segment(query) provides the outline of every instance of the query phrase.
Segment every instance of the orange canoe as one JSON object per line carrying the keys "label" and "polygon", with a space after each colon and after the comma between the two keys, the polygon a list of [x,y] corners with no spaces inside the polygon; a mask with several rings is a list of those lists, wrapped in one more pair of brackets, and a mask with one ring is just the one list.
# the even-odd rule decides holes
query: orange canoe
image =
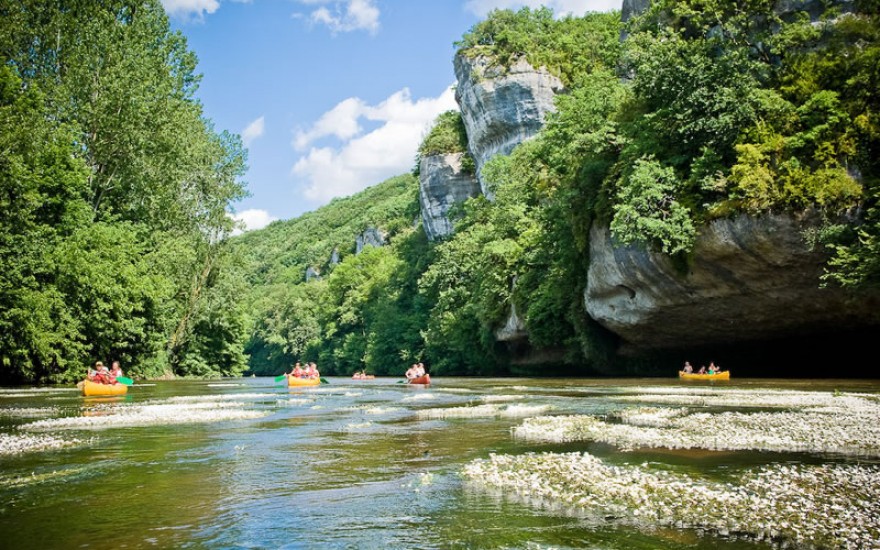
{"label": "orange canoe", "polygon": [[115,384],[104,384],[95,382],[88,380],[84,380],[82,383],[81,389],[84,396],[116,396],[125,395],[128,389],[127,385],[117,383]]}
{"label": "orange canoe", "polygon": [[408,380],[408,384],[417,385],[429,385],[431,382],[429,374],[422,375],[424,376]]}

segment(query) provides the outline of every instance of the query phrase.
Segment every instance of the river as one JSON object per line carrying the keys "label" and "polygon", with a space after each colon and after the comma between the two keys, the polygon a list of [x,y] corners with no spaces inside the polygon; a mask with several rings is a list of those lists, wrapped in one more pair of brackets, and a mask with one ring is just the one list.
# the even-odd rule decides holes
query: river
{"label": "river", "polygon": [[[691,387],[718,390],[814,392],[823,396],[852,392],[873,396],[880,392],[879,381],[741,380],[714,386],[653,379],[474,379],[437,377],[431,387],[409,387],[391,379],[359,381],[331,377],[328,384],[315,388],[289,389],[267,378],[202,381],[177,380],[134,385],[123,398],[83,398],[72,388],[5,388],[0,394],[0,503],[0,547],[10,548],[607,548],[731,549],[774,547],[764,540],[718,535],[714,530],[622,521],[545,500],[535,501],[468,481],[461,474],[467,463],[495,454],[586,451],[606,464],[624,467],[646,465],[702,480],[727,480],[738,473],[769,465],[856,464],[877,467],[872,451],[854,456],[827,450],[677,450],[589,441],[550,442],[512,436],[512,430],[530,416],[582,414],[606,419],[639,404],[629,399],[644,392],[688,396]],[[740,410],[742,405],[727,403],[720,410]],[[693,404],[711,410],[711,403]]]}

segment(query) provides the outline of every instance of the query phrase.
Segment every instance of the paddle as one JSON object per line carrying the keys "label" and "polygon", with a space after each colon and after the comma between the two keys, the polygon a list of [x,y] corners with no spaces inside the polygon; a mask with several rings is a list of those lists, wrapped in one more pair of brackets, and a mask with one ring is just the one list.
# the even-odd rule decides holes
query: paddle
{"label": "paddle", "polygon": [[117,382],[127,386],[129,386],[133,385],[133,379],[127,377],[119,376],[115,378]]}
{"label": "paddle", "polygon": [[321,384],[329,384],[329,381],[322,377],[320,380]]}
{"label": "paddle", "polygon": [[287,376],[286,374],[282,374],[282,375],[275,377],[275,382],[280,382],[284,380]]}

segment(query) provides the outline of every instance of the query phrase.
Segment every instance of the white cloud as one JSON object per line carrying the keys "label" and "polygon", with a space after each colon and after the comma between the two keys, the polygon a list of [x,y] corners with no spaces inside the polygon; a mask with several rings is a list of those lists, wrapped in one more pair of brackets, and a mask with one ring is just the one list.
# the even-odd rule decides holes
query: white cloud
{"label": "white cloud", "polygon": [[323,24],[330,28],[333,33],[365,30],[374,35],[379,29],[379,23],[380,11],[373,0],[299,0],[304,5],[322,5],[310,13],[309,18],[313,24]]}
{"label": "white cloud", "polygon": [[[307,199],[322,203],[336,197],[349,195],[392,176],[407,172],[412,167],[418,146],[433,120],[441,113],[457,107],[451,86],[438,97],[413,100],[407,87],[396,92],[377,105],[371,106],[357,98],[346,99],[322,116],[310,130],[297,132],[293,147],[303,150],[319,137],[334,136],[343,142],[338,146],[313,147],[297,160],[292,170],[293,174],[304,179],[306,183],[303,193]],[[360,123],[361,118],[382,123],[378,128],[363,135]]]}
{"label": "white cloud", "polygon": [[186,18],[191,17],[201,18],[206,14],[213,14],[220,6],[219,0],[161,0],[162,4],[169,16]]}
{"label": "white cloud", "polygon": [[251,122],[242,132],[241,136],[244,144],[247,148],[257,138],[263,135],[265,127],[265,116],[260,116],[260,117]]}
{"label": "white cloud", "polygon": [[358,98],[348,98],[337,105],[329,111],[323,114],[319,120],[307,131],[297,131],[293,144],[296,150],[303,150],[314,141],[324,136],[334,136],[343,140],[349,139],[360,133],[361,127],[358,121],[361,114],[367,106]]}
{"label": "white cloud", "polygon": [[239,234],[244,231],[254,230],[263,228],[279,218],[271,216],[267,211],[259,209],[248,209],[230,216],[235,220],[243,224],[243,229],[238,229],[233,232],[234,235]]}
{"label": "white cloud", "polygon": [[552,9],[556,16],[571,15],[582,15],[589,11],[600,11],[604,12],[622,8],[622,0],[467,0],[465,7],[474,14],[483,17],[494,9],[511,9],[516,10],[523,7],[537,8],[543,5]]}

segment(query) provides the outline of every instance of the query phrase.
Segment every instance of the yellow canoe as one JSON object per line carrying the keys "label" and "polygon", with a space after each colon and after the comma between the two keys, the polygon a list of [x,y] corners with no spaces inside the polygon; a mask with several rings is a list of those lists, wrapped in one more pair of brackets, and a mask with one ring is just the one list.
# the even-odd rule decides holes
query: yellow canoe
{"label": "yellow canoe", "polygon": [[730,380],[730,371],[724,371],[712,374],[687,373],[683,371],[679,371],[679,378],[685,380]]}
{"label": "yellow canoe", "polygon": [[288,379],[288,387],[298,387],[315,386],[320,385],[320,378],[300,378],[289,376]]}
{"label": "yellow canoe", "polygon": [[81,388],[83,396],[115,396],[126,395],[128,388],[128,386],[119,383],[113,384],[105,384],[93,382],[89,380],[84,380],[81,384]]}

